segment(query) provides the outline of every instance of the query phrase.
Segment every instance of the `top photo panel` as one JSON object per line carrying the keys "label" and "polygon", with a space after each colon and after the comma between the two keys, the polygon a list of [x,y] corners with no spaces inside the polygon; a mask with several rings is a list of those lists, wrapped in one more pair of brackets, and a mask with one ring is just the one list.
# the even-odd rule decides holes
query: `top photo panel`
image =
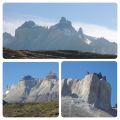
{"label": "top photo panel", "polygon": [[4,3],[3,6],[3,58],[8,59],[110,59],[117,58],[117,4],[113,3]]}

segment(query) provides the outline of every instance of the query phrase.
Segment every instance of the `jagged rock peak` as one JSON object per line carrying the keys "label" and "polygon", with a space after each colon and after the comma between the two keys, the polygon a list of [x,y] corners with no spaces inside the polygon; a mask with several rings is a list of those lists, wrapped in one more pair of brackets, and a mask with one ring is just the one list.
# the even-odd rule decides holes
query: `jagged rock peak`
{"label": "jagged rock peak", "polygon": [[72,26],[72,23],[65,18],[66,17],[61,17],[59,24],[63,27],[67,27]]}
{"label": "jagged rock peak", "polygon": [[22,80],[33,80],[35,78],[31,77],[33,76],[27,75],[23,77]]}
{"label": "jagged rock peak", "polygon": [[83,29],[80,27],[78,31],[79,34],[83,34]]}
{"label": "jagged rock peak", "polygon": [[80,27],[78,31],[78,34],[80,39],[84,39],[83,29]]}
{"label": "jagged rock peak", "polygon": [[50,72],[49,72],[47,76],[44,78],[49,80],[52,79],[57,79],[56,73]]}
{"label": "jagged rock peak", "polygon": [[23,27],[27,28],[31,28],[37,25],[32,21],[27,21],[25,22],[24,23],[21,27],[21,28],[25,28]]}
{"label": "jagged rock peak", "polygon": [[10,37],[8,36],[13,37],[10,33],[9,33],[5,32],[4,31],[3,36],[7,36]]}

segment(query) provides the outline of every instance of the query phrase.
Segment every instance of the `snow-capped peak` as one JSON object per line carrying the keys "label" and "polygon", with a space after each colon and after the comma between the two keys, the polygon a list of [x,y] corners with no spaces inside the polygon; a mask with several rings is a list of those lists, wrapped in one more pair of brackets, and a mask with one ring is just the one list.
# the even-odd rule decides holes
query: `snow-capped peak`
{"label": "snow-capped peak", "polygon": [[89,45],[90,43],[91,45],[92,41],[88,39],[87,40],[86,38],[85,43]]}
{"label": "snow-capped peak", "polygon": [[5,93],[6,96],[9,92],[9,90],[6,90]]}

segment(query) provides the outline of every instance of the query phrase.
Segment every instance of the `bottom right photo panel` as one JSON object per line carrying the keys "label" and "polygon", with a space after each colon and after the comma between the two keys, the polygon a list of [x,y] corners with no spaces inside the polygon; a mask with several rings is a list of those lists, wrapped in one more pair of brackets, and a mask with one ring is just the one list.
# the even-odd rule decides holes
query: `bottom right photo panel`
{"label": "bottom right photo panel", "polygon": [[80,61],[70,61],[64,61],[66,62],[62,62],[62,68],[61,72],[62,76],[61,87],[61,108],[62,116],[65,117],[116,117],[117,115],[117,63],[113,61],[84,61],[86,62]]}

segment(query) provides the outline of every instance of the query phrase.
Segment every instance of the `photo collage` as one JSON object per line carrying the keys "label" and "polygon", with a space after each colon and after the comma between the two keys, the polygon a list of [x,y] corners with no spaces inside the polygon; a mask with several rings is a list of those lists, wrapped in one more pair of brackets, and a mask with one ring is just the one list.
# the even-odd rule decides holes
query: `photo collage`
{"label": "photo collage", "polygon": [[119,31],[118,27],[119,13],[119,1],[114,0],[106,2],[96,1],[85,2],[81,0],[77,2],[72,1],[72,2],[65,1],[65,2],[39,1],[32,1],[26,0],[22,1],[6,0],[1,0],[1,16],[2,20],[1,35],[1,75],[1,115],[1,120],[6,119],[10,119],[17,118],[15,119],[25,118],[32,119],[36,118],[43,119],[59,120],[70,119],[83,119],[88,118],[96,119],[96,117],[102,119],[119,119],[119,98],[118,91],[119,87],[118,83],[119,55],[119,47],[118,35]]}

